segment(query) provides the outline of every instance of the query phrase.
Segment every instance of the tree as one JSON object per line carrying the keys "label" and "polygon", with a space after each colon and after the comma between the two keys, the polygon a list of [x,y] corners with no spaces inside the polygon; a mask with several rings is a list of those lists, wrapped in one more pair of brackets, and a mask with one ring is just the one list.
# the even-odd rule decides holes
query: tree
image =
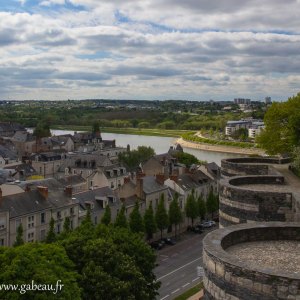
{"label": "tree", "polygon": [[55,242],[56,238],[55,227],[54,229],[55,223],[53,218],[52,216],[49,224],[49,230],[46,237],[46,243],[51,243]]}
{"label": "tree", "polygon": [[143,146],[139,146],[136,150],[133,150],[125,152],[119,154],[119,161],[125,165],[128,169],[132,169],[137,167],[141,162],[145,161],[154,155],[155,155],[154,149],[150,147]]}
{"label": "tree", "polygon": [[206,203],[207,212],[211,214],[213,218],[213,213],[218,210],[218,199],[217,195],[214,195],[212,188],[209,193],[207,198]]}
{"label": "tree", "polygon": [[177,152],[175,155],[175,156],[180,163],[184,164],[188,167],[189,167],[194,164],[198,164],[199,162],[199,161],[194,155],[187,153],[181,152]]}
{"label": "tree", "polygon": [[63,228],[63,232],[68,233],[71,231],[71,225],[70,218],[68,217],[66,217],[64,221]]}
{"label": "tree", "polygon": [[265,128],[261,133],[256,139],[256,142],[270,154],[278,154],[291,153],[294,147],[300,146],[300,92],[297,95],[288,99],[288,101],[279,103],[272,103],[272,104],[267,111],[264,118]]}
{"label": "tree", "polygon": [[155,233],[157,228],[155,220],[154,215],[152,204],[152,202],[150,202],[149,206],[146,210],[144,216],[144,221],[145,231],[147,235],[147,238],[148,240],[152,238],[153,234],[154,233]]}
{"label": "tree", "polygon": [[99,133],[100,131],[100,123],[97,121],[93,123],[92,128],[92,132],[95,133]]}
{"label": "tree", "polygon": [[0,298],[9,300],[28,299],[39,299],[44,300],[48,299],[52,300],[57,299],[72,299],[77,300],[81,299],[81,290],[78,285],[77,280],[79,276],[74,269],[74,265],[68,257],[63,247],[55,244],[29,243],[13,248],[6,248],[0,255],[0,282],[12,284],[18,284],[21,289],[24,284],[33,285],[52,285],[55,290],[57,283],[64,285],[54,294],[55,291],[39,290],[28,290],[21,295],[20,290],[11,290],[8,292],[0,288]]}
{"label": "tree", "polygon": [[97,227],[98,237],[88,242],[84,249],[83,257],[86,262],[82,270],[83,278],[81,284],[84,288],[84,299],[155,299],[157,294],[157,290],[160,284],[156,282],[153,272],[155,265],[155,254],[139,235],[127,230],[123,228],[109,227],[102,228],[105,226],[101,224]]}
{"label": "tree", "polygon": [[203,199],[201,195],[200,195],[197,200],[198,211],[198,215],[200,219],[200,220],[204,220],[205,219],[206,211],[206,205],[204,200]]}
{"label": "tree", "polygon": [[198,215],[198,208],[194,193],[194,190],[192,190],[192,193],[188,195],[186,204],[185,209],[186,216],[191,219],[192,225],[193,227],[194,220]]}
{"label": "tree", "polygon": [[168,215],[165,207],[164,194],[161,194],[160,200],[159,203],[156,208],[155,219],[157,226],[161,233],[161,238],[162,240],[162,236],[163,230],[167,228],[168,226]]}
{"label": "tree", "polygon": [[123,204],[122,206],[116,217],[116,219],[114,225],[115,227],[128,228],[128,225],[125,213],[125,207]]}
{"label": "tree", "polygon": [[17,232],[16,239],[13,245],[15,247],[19,246],[24,244],[23,235],[23,228],[22,223],[20,223],[17,229]]}
{"label": "tree", "polygon": [[106,205],[104,214],[101,220],[101,223],[107,225],[109,225],[111,221],[111,210],[109,205]]}
{"label": "tree", "polygon": [[129,217],[129,226],[131,231],[136,233],[143,232],[144,232],[144,226],[143,219],[139,211],[139,204],[137,200],[134,207],[134,208]]}
{"label": "tree", "polygon": [[176,238],[177,227],[182,221],[182,213],[179,206],[178,199],[178,194],[176,193],[174,197],[174,198],[170,204],[169,211],[169,221],[170,225],[175,225],[175,236]]}
{"label": "tree", "polygon": [[37,125],[33,132],[33,134],[36,138],[40,139],[39,138],[47,137],[51,136],[50,126],[46,122],[40,121]]}

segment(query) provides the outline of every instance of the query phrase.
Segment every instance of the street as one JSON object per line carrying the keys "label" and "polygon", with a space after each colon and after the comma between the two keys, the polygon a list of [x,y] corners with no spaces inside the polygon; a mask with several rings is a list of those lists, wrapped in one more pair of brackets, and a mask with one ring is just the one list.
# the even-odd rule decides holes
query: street
{"label": "street", "polygon": [[201,234],[189,233],[184,233],[175,246],[167,246],[161,250],[157,251],[157,261],[158,265],[154,271],[159,281],[161,282],[161,286],[159,290],[159,295],[156,299],[165,300],[165,299],[170,300],[181,294],[195,285],[200,282],[202,278],[197,276],[197,267],[202,265],[202,240],[206,234],[216,228],[215,226],[213,229],[205,230],[205,232]]}

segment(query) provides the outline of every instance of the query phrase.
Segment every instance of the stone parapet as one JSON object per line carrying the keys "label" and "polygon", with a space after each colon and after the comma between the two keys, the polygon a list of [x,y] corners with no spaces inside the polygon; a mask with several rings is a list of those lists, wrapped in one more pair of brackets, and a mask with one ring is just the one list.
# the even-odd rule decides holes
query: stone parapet
{"label": "stone parapet", "polygon": [[279,241],[283,240],[300,241],[300,223],[267,222],[269,223],[242,224],[221,229],[212,232],[207,235],[203,242],[203,262],[205,271],[204,282],[204,299],[207,300],[273,300],[277,299],[282,300],[290,299],[295,300],[300,299],[300,273],[274,271],[271,266],[268,268],[263,268],[258,265],[253,266],[247,262],[227,252],[226,249],[234,245],[244,243],[260,241]]}

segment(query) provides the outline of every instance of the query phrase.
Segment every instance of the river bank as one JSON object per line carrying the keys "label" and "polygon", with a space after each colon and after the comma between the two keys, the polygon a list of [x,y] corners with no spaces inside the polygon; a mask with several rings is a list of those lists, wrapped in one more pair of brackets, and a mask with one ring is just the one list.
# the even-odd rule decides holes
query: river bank
{"label": "river bank", "polygon": [[242,148],[230,146],[218,145],[214,145],[203,143],[198,143],[184,140],[183,138],[178,138],[176,142],[177,143],[184,147],[189,148],[201,150],[217,152],[228,153],[236,154],[249,155],[264,155],[265,153],[264,151],[260,149],[248,148]]}
{"label": "river bank", "polygon": [[[101,127],[101,132],[107,133],[126,134],[152,136],[170,137],[174,137],[179,138],[182,134],[186,133],[190,133],[192,131],[182,130],[176,130],[145,128],[121,128],[105,127]],[[51,129],[56,130],[63,130],[84,131],[89,131],[91,130],[91,126],[87,126],[65,125],[64,126],[60,125],[54,125],[56,126],[51,126]]]}

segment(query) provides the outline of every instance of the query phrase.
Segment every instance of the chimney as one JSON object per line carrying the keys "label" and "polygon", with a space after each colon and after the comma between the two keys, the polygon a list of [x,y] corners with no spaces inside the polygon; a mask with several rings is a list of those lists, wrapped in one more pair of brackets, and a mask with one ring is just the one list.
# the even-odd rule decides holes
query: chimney
{"label": "chimney", "polygon": [[139,177],[137,178],[136,187],[136,193],[137,197],[140,197],[138,198],[143,199],[143,178]]}
{"label": "chimney", "polygon": [[68,185],[70,186],[66,186],[64,192],[65,190],[65,195],[69,197],[72,197],[72,186]]}
{"label": "chimney", "polygon": [[172,180],[177,183],[178,181],[178,175],[171,175],[170,178],[170,180]]}
{"label": "chimney", "polygon": [[131,182],[130,181],[130,177],[124,177],[124,184]]}
{"label": "chimney", "polygon": [[48,187],[40,186],[37,187],[37,188],[39,192],[43,197],[45,199],[49,198],[48,197]]}
{"label": "chimney", "polygon": [[155,175],[156,179],[156,180],[159,184],[163,185],[165,180],[165,175],[163,174],[157,174]]}

